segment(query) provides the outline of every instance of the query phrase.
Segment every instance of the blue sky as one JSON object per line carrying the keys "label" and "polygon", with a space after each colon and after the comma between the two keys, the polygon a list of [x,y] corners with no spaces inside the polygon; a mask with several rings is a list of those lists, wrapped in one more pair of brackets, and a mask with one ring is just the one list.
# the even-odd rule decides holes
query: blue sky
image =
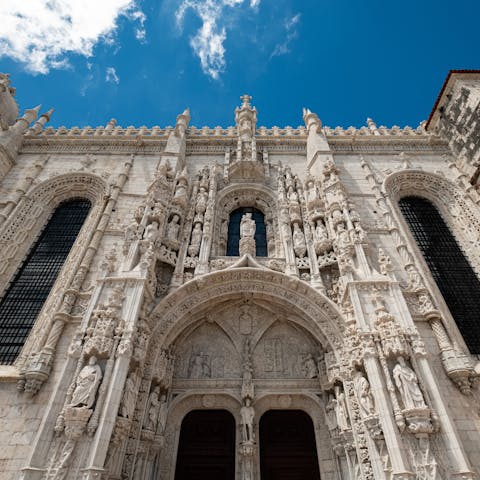
{"label": "blue sky", "polygon": [[0,71],[11,73],[21,110],[42,103],[42,111],[55,107],[52,126],[103,125],[114,116],[120,125],[173,125],[177,114],[190,106],[193,126],[233,125],[233,112],[241,94],[250,93],[259,113],[258,125],[296,126],[302,124],[301,109],[305,106],[316,112],[327,126],[362,126],[369,116],[382,125],[416,125],[428,115],[449,69],[480,69],[480,42],[478,32],[479,0],[405,0],[396,2],[376,0],[27,0],[0,0]]}

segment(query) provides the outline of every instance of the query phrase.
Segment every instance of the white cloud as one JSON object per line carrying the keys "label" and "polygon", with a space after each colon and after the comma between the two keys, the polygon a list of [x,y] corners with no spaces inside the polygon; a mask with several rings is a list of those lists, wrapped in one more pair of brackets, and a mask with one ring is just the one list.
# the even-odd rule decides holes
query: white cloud
{"label": "white cloud", "polygon": [[114,83],[118,85],[120,81],[119,77],[118,76],[114,67],[107,67],[106,72],[105,80],[108,82]]}
{"label": "white cloud", "polygon": [[[201,27],[190,40],[190,44],[196,54],[199,58],[203,72],[214,79],[218,79],[220,74],[225,70],[225,50],[224,43],[227,37],[226,29],[223,24],[226,6],[232,8],[244,4],[246,0],[183,0],[180,6],[176,12],[177,25],[182,28],[184,18],[187,10],[192,9],[200,19],[202,23]],[[254,8],[259,6],[261,0],[249,0],[249,7]]]}
{"label": "white cloud", "polygon": [[286,54],[290,52],[290,45],[293,39],[297,37],[298,35],[296,28],[299,23],[302,15],[298,13],[293,16],[286,19],[284,24],[286,32],[286,37],[284,41],[276,45],[270,57],[279,56]]}
{"label": "white cloud", "polygon": [[117,27],[118,16],[122,15],[139,24],[137,36],[142,41],[145,37],[144,25],[145,17],[135,4],[137,0],[0,0],[0,57],[7,56],[26,65],[27,69],[34,73],[48,73],[50,68],[61,68],[69,64],[65,54],[75,53],[90,57],[96,43],[100,41],[113,41],[113,35]]}

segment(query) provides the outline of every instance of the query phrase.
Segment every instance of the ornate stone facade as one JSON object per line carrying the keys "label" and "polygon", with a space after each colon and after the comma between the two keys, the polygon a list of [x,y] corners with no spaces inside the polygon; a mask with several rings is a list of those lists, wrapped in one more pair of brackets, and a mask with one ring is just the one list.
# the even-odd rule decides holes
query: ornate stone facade
{"label": "ornate stone facade", "polygon": [[[269,409],[302,410],[312,418],[320,473],[322,480],[474,479],[480,471],[479,362],[471,355],[399,210],[398,201],[406,195],[422,195],[436,206],[473,268],[479,274],[480,195],[477,190],[480,73],[474,72],[451,73],[428,123],[417,128],[379,127],[371,120],[361,129],[324,128],[316,114],[304,108],[302,128],[257,127],[257,112],[246,94],[235,111],[235,127],[197,128],[191,126],[188,109],[177,117],[175,127],[121,128],[113,119],[103,128],[45,128],[52,111],[37,117],[39,109],[27,110],[20,120],[8,76],[0,75],[0,291],[4,291],[55,208],[67,198],[86,198],[93,204],[90,214],[15,364],[0,366],[0,477],[5,480],[92,479],[173,480],[182,421],[191,410],[228,410],[236,420],[235,480],[260,480],[260,419]],[[244,208],[239,226],[238,255],[227,255],[233,213]],[[266,242],[266,256],[255,255],[259,241]],[[264,226],[252,219],[252,210],[262,213]],[[255,235],[264,227],[265,240]]]}

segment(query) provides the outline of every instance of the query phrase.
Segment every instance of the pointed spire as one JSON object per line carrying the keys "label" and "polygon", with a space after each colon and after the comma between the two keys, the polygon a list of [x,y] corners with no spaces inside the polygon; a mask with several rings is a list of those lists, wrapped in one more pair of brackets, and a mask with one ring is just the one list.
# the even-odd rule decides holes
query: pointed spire
{"label": "pointed spire", "polygon": [[315,132],[319,132],[322,126],[322,123],[317,114],[313,113],[310,109],[304,107],[303,110],[303,119],[305,123],[308,132],[309,130],[310,132],[310,128],[313,127],[315,128]]}
{"label": "pointed spire", "polygon": [[177,116],[176,120],[175,133],[174,131],[176,137],[177,136],[185,134],[186,130],[188,127],[190,119],[190,110],[191,109],[187,108],[183,111],[183,113]]}
{"label": "pointed spire", "polygon": [[46,112],[41,115],[40,117],[34,124],[27,133],[27,135],[36,135],[40,133],[43,129],[44,125],[50,120],[51,116],[54,111],[54,109],[52,108]]}

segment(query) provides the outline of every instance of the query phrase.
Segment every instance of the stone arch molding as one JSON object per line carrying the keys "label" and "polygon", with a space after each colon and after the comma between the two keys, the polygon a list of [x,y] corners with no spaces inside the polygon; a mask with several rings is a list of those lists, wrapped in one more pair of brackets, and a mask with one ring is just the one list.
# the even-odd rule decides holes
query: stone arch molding
{"label": "stone arch molding", "polygon": [[406,225],[399,211],[398,202],[402,197],[410,196],[420,196],[430,201],[439,211],[476,273],[480,277],[480,261],[474,251],[480,239],[480,212],[477,206],[456,185],[440,175],[419,170],[406,170],[390,174],[383,182],[382,190],[392,201],[397,219],[401,219],[401,224]]}
{"label": "stone arch molding", "polygon": [[[100,177],[87,173],[67,173],[49,179],[41,183],[28,192],[13,211],[0,232],[0,292],[4,289],[12,275],[55,209],[62,201],[77,197],[83,197],[89,199],[92,204],[92,211],[85,225],[91,223],[92,218],[96,217],[95,212],[101,207],[100,202],[106,191],[106,184]],[[80,242],[86,236],[89,229],[84,228],[76,242]]]}
{"label": "stone arch molding", "polygon": [[267,239],[269,256],[274,252],[278,253],[278,246],[272,244],[274,238],[279,238],[278,233],[278,219],[276,214],[276,200],[272,191],[268,188],[262,185],[247,183],[239,185],[229,186],[220,191],[216,204],[215,234],[213,238],[216,239],[213,246],[213,256],[221,256],[225,255],[226,242],[228,233],[228,225],[229,215],[236,209],[242,207],[254,207],[261,211],[265,217],[265,222],[267,229]]}
{"label": "stone arch molding", "polygon": [[271,270],[246,267],[238,268],[214,272],[190,281],[164,298],[156,307],[151,315],[151,324],[154,325],[152,336],[155,348],[168,348],[187,328],[219,303],[240,297],[261,299],[274,303],[283,307],[300,322],[302,327],[327,351],[333,351],[337,355],[343,343],[342,336],[344,321],[336,306],[326,297],[302,281]]}
{"label": "stone arch molding", "polygon": [[62,174],[48,179],[37,185],[29,192],[23,198],[12,212],[0,231],[0,293],[4,290],[56,208],[63,201],[80,197],[90,200],[92,204],[91,210],[68,258],[59,274],[51,291],[37,319],[33,328],[36,333],[28,337],[22,351],[17,359],[16,365],[20,365],[35,343],[42,336],[39,332],[48,325],[47,312],[55,311],[60,304],[62,297],[61,293],[76,271],[75,265],[79,263],[98,222],[104,206],[103,199],[107,190],[107,186],[103,179],[93,174],[83,172]]}

